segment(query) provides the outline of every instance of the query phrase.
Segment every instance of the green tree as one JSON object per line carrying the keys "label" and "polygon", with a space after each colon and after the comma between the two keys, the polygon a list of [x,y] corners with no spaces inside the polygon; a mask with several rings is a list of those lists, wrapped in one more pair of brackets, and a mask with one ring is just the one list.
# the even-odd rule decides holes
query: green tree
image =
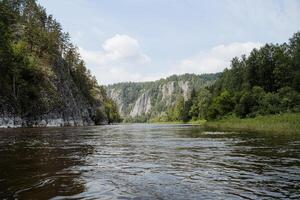
{"label": "green tree", "polygon": [[281,103],[281,109],[282,111],[295,112],[299,112],[300,110],[300,94],[292,88],[290,87],[283,87],[285,88],[281,88],[278,93]]}
{"label": "green tree", "polygon": [[215,119],[226,115],[233,111],[235,103],[234,105],[234,102],[233,97],[228,91],[224,91],[218,96],[213,99],[212,103],[209,108],[208,113],[208,118]]}
{"label": "green tree", "polygon": [[193,99],[191,108],[190,109],[189,113],[192,118],[192,119],[196,120],[197,119],[206,119],[208,115],[208,108],[211,101],[211,93],[206,89],[202,89],[195,95],[197,96]]}
{"label": "green tree", "polygon": [[113,101],[109,99],[105,103],[105,109],[106,115],[108,119],[108,122],[111,123],[116,122],[120,122],[121,120],[121,118],[118,112],[118,110],[117,106],[114,101]]}

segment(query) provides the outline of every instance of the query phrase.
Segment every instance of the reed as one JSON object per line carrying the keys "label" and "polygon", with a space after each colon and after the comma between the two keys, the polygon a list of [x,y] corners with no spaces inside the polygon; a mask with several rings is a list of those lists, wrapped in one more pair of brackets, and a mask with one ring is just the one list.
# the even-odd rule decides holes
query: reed
{"label": "reed", "polygon": [[270,115],[264,116],[260,116],[253,118],[240,119],[232,116],[219,120],[213,121],[209,121],[205,122],[204,126],[211,128],[221,129],[225,130],[237,130],[254,131],[258,131],[278,133],[300,133],[300,113],[284,113],[286,114]]}

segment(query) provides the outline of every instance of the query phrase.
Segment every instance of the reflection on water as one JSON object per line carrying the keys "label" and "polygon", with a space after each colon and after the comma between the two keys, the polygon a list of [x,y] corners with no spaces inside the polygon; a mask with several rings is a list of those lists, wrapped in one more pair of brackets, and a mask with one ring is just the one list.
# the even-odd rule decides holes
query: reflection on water
{"label": "reflection on water", "polygon": [[198,126],[132,124],[134,125],[123,125],[80,128],[32,129],[14,129],[0,130],[0,199],[10,198],[29,199],[62,199],[66,198],[79,199],[136,199],[238,199],[277,198],[300,199],[300,136],[279,134],[221,132],[205,130]]}

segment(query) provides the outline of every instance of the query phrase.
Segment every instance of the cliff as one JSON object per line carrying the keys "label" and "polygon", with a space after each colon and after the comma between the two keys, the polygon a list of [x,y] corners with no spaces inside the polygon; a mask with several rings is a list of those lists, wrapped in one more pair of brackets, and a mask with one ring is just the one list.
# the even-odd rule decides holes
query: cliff
{"label": "cliff", "polygon": [[[78,87],[71,74],[63,67],[62,63],[57,63],[49,68],[53,73],[47,83],[51,90],[43,87],[39,93],[39,100],[37,101],[33,100],[29,109],[23,108],[25,104],[15,105],[8,101],[2,102],[0,108],[0,127],[42,127],[65,126],[79,126],[101,124],[106,124],[109,122],[106,116],[97,121],[96,110],[103,107],[104,108],[105,93],[104,96],[99,89],[95,88],[98,96],[92,104]],[[7,95],[1,100],[7,99]],[[105,116],[105,110],[101,115]]]}
{"label": "cliff", "polygon": [[189,100],[193,92],[193,91],[212,85],[220,74],[207,74],[201,75],[189,74],[185,74],[180,76],[174,75],[167,78],[152,82],[146,82],[134,83],[130,82],[126,83],[119,83],[107,86],[106,88],[108,96],[114,100],[118,106],[119,112],[124,119],[129,119],[133,121],[144,121],[158,116],[165,115],[168,109],[174,106],[176,100],[179,96],[183,96],[185,101]]}
{"label": "cliff", "polygon": [[83,60],[81,59],[77,49],[70,41],[69,34],[63,32],[60,24],[54,19],[52,15],[47,15],[45,9],[36,3],[36,1],[27,0],[23,1],[0,1],[0,114],[0,127],[40,127],[63,126],[77,126],[101,124],[105,124],[120,120],[116,110],[116,106],[112,100],[108,98],[103,87],[98,85],[96,80],[87,69]]}

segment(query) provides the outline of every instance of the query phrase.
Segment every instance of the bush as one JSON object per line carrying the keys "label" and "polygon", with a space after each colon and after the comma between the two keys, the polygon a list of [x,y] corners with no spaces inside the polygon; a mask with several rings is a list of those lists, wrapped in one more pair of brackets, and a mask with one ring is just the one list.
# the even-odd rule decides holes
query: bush
{"label": "bush", "polygon": [[295,112],[299,112],[300,110],[300,94],[296,91],[290,87],[283,87],[285,88],[281,88],[278,92],[278,94],[280,98],[281,102],[281,110],[286,111]]}
{"label": "bush", "polygon": [[108,121],[108,118],[105,111],[105,108],[101,106],[100,108],[99,106],[96,110],[95,118],[94,120],[96,125],[98,125],[106,121]]}
{"label": "bush", "polygon": [[260,103],[258,113],[262,115],[273,114],[279,113],[281,111],[280,107],[280,99],[278,95],[279,94],[273,93],[267,93],[264,97]]}
{"label": "bush", "polygon": [[237,116],[243,118],[247,116],[251,113],[255,112],[255,108],[259,107],[258,106],[258,102],[256,97],[255,99],[255,95],[254,95],[250,92],[245,92],[240,99],[238,104],[235,107],[235,112]]}

